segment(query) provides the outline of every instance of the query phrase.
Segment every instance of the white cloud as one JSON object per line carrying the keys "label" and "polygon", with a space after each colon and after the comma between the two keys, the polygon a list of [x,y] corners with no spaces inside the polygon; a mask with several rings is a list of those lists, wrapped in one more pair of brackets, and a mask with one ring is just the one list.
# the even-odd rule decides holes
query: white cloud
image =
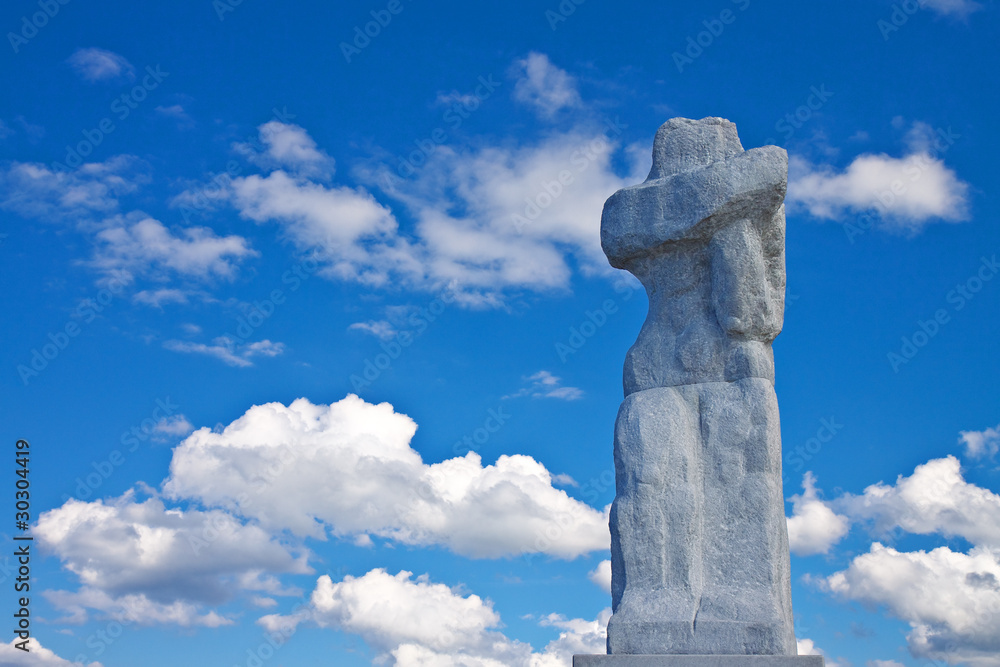
{"label": "white cloud", "polygon": [[793,515],[787,519],[787,524],[790,552],[802,556],[828,553],[831,547],[842,539],[849,532],[850,524],[848,517],[836,514],[826,503],[819,499],[815,484],[815,477],[811,472],[807,472],[803,479],[804,494],[791,496]]}
{"label": "white cloud", "polygon": [[819,655],[824,656],[825,660],[824,661],[825,667],[840,667],[840,665],[826,657],[826,653],[817,647],[811,638],[796,639],[797,647],[797,651],[798,655]]}
{"label": "white cloud", "polygon": [[282,355],[285,349],[285,344],[278,342],[273,342],[267,339],[247,344],[238,343],[225,336],[221,336],[213,339],[213,345],[173,339],[165,341],[163,345],[168,350],[181,353],[202,354],[216,358],[231,366],[240,367],[250,367],[254,365],[251,359],[258,356],[271,357]]}
{"label": "white cloud", "polygon": [[129,594],[115,597],[95,588],[83,586],[79,591],[51,590],[43,591],[43,596],[56,608],[68,614],[54,622],[82,624],[90,620],[90,611],[96,611],[105,617],[113,619],[124,625],[135,623],[141,625],[175,625],[183,627],[220,627],[234,624],[234,620],[212,610],[204,613],[202,605],[181,600],[174,600],[170,602],[158,602],[143,594]]}
{"label": "white cloud", "polygon": [[[388,652],[402,644],[419,644],[435,650],[446,650],[461,646],[474,645],[487,629],[498,625],[500,619],[491,604],[474,595],[463,597],[444,585],[431,583],[426,575],[413,580],[411,572],[402,571],[393,576],[382,569],[375,569],[358,578],[348,576],[335,584],[327,574],[319,578],[310,601],[309,618],[321,627],[334,627],[362,636],[371,647],[380,652]],[[263,626],[273,631],[273,617],[265,617],[260,620]]]}
{"label": "white cloud", "polygon": [[14,644],[22,640],[16,638],[9,643],[0,643],[0,666],[9,667],[102,667],[101,662],[90,662],[86,663],[74,662],[61,658],[51,650],[43,646],[37,637],[32,637],[28,644],[30,651],[26,652],[16,648]]}
{"label": "white cloud", "polygon": [[843,219],[848,211],[858,213],[870,210],[876,211],[886,227],[916,232],[933,220],[956,222],[968,219],[968,184],[963,181],[935,155],[935,146],[940,143],[932,128],[923,123],[915,123],[905,138],[910,153],[898,158],[883,154],[864,154],[856,157],[843,172],[828,165],[813,165],[802,157],[792,156],[789,162],[789,182],[786,200],[792,212],[802,208],[816,218]]}
{"label": "white cloud", "polygon": [[527,396],[534,398],[552,398],[570,401],[581,399],[585,395],[581,389],[574,387],[562,386],[560,378],[545,370],[542,370],[523,379],[530,384],[515,393],[502,397],[506,399]]}
{"label": "white cloud", "polygon": [[912,629],[907,638],[910,650],[916,657],[965,663],[977,667],[996,667],[1000,662],[1000,551],[987,547],[975,547],[967,554],[952,551],[946,546],[929,551],[901,552],[876,542],[868,553],[854,558],[849,567],[826,578],[825,585],[832,592],[847,599],[883,606],[893,615],[909,623]]}
{"label": "white cloud", "polygon": [[994,428],[988,428],[982,431],[960,431],[959,442],[965,446],[965,455],[970,458],[981,458],[986,457],[991,458],[995,456],[1000,448],[1000,425]]}
{"label": "white cloud", "polygon": [[814,644],[813,640],[806,638],[804,639],[796,639],[797,647],[797,653],[800,655],[823,655]]}
{"label": "white cloud", "polygon": [[455,281],[465,287],[496,290],[509,287],[547,290],[568,288],[571,272],[565,259],[571,254],[586,274],[610,271],[599,243],[600,216],[605,199],[618,189],[644,178],[638,172],[622,179],[612,172],[610,161],[617,148],[616,141],[597,128],[573,128],[564,133],[553,134],[537,145],[459,151],[442,147],[433,154],[414,180],[398,181],[388,194],[399,199],[418,220],[417,232],[427,257],[431,281]]}
{"label": "white cloud", "polygon": [[134,79],[134,67],[123,56],[107,50],[96,48],[85,48],[76,50],[67,61],[83,79],[89,82],[106,81],[121,79]]}
{"label": "white cloud", "polygon": [[612,574],[611,564],[611,560],[602,560],[595,569],[588,574],[589,579],[610,595],[611,592]]}
{"label": "white cloud", "polygon": [[391,246],[397,223],[391,212],[363,190],[346,187],[327,187],[319,183],[298,179],[279,169],[264,177],[254,175],[232,179],[232,202],[243,217],[259,222],[278,221],[300,249],[320,248],[328,265],[327,273],[340,278],[371,284],[383,284],[388,278],[386,269],[376,265],[375,259],[393,254]]}
{"label": "white cloud", "polygon": [[860,495],[846,494],[829,504],[855,521],[869,521],[878,534],[900,530],[913,534],[963,538],[974,545],[966,554],[945,546],[928,551],[901,552],[875,541],[868,553],[853,558],[848,568],[821,580],[821,586],[843,598],[881,607],[912,626],[906,641],[913,656],[983,667],[1000,667],[1000,551],[1000,495],[964,481],[959,460],[951,456],[918,465],[910,477],[899,476],[893,486],[881,482],[870,486]]}
{"label": "white cloud", "polygon": [[[196,499],[208,506],[220,506],[260,522],[265,529],[321,538],[328,532],[348,538],[367,533],[410,545],[441,545],[463,556],[498,557],[537,552],[568,559],[609,546],[607,511],[598,511],[553,487],[551,472],[527,455],[502,456],[492,465],[484,466],[475,452],[428,466],[409,445],[417,427],[411,418],[395,412],[389,403],[372,405],[353,395],[331,405],[316,405],[303,398],[287,406],[275,402],[253,407],[219,433],[200,428],[175,449],[165,490],[171,497]],[[259,486],[254,504],[247,504],[240,495]]]}
{"label": "white cloud", "polygon": [[[619,188],[643,178],[648,157],[633,159],[635,172],[625,179],[615,175],[610,164],[623,128],[611,122],[606,129],[585,122],[550,135],[537,144],[518,147],[515,143],[459,149],[439,145],[412,179],[399,179],[384,166],[357,171],[369,185],[376,185],[405,208],[415,225],[403,233],[393,212],[363,189],[322,183],[332,175],[332,165],[316,159],[285,157],[282,164],[299,166],[299,171],[279,169],[260,175],[218,179],[209,193],[190,190],[175,198],[174,204],[186,204],[199,199],[209,206],[226,199],[246,218],[259,222],[276,221],[300,250],[307,250],[324,263],[323,276],[370,285],[402,287],[455,294],[462,305],[500,305],[505,290],[567,290],[571,275],[569,255],[585,274],[612,273],[600,248],[599,225],[604,200]],[[316,145],[301,127],[281,126],[290,147],[280,155],[312,155]],[[280,166],[268,147],[257,162],[268,167]]]}
{"label": "white cloud", "polygon": [[133,156],[118,155],[101,162],[87,163],[72,171],[55,171],[40,163],[10,162],[0,170],[0,208],[11,210],[23,216],[47,220],[85,220],[113,212],[119,207],[119,197],[136,191],[140,185],[150,181],[141,171],[139,160]]}
{"label": "white cloud", "polygon": [[939,534],[948,537],[961,537],[976,545],[987,545],[1000,548],[1000,497],[989,490],[966,482],[963,477],[958,459],[950,456],[917,466],[910,477],[899,476],[893,487],[880,482],[867,487],[861,496],[846,494],[832,503],[835,507],[855,520],[872,520],[876,532],[885,534],[895,528],[900,528],[910,533],[926,535]]}
{"label": "white cloud", "polygon": [[293,124],[285,124],[275,119],[258,127],[260,141],[264,148],[264,152],[258,152],[255,147],[247,143],[234,144],[234,148],[255,164],[266,169],[286,168],[299,175],[326,179],[333,175],[334,161],[331,157],[317,147],[316,143],[303,128]]}
{"label": "white cloud", "polygon": [[514,90],[514,99],[535,107],[543,117],[551,117],[561,109],[577,107],[582,104],[574,79],[565,71],[554,65],[545,54],[532,52],[524,59],[516,62],[515,67],[517,78]]}
{"label": "white cloud", "polygon": [[866,662],[866,667],[906,667],[901,663],[894,660],[870,660]]}
{"label": "white cloud", "polygon": [[[139,211],[119,214],[120,198],[133,193],[150,180],[141,162],[133,156],[120,155],[98,163],[87,163],[72,171],[55,170],[37,163],[12,163],[0,168],[0,208],[11,210],[23,216],[49,221],[69,222],[94,241],[93,257],[85,263],[101,272],[105,282],[114,274],[120,282],[130,283],[137,275],[161,282],[175,276],[205,280],[234,277],[242,260],[260,255],[239,235],[219,236],[206,227],[169,229],[162,223]],[[139,290],[132,298],[135,303],[159,307],[169,303],[187,303],[193,295],[207,301],[212,298],[203,293],[172,287]]]}
{"label": "white cloud", "polygon": [[377,321],[356,322],[349,325],[348,329],[365,332],[382,340],[389,340],[393,338],[397,332],[395,327],[388,320],[379,320]]}
{"label": "white cloud", "polygon": [[608,609],[594,622],[551,615],[542,620],[542,625],[561,629],[560,636],[548,644],[542,653],[533,653],[530,645],[507,638],[497,629],[502,623],[491,602],[473,594],[464,595],[443,584],[431,582],[426,574],[415,578],[406,570],[392,576],[383,569],[375,569],[360,577],[348,576],[335,584],[328,575],[320,576],[307,608],[288,616],[274,615],[262,617],[258,622],[270,632],[283,631],[304,622],[357,634],[380,655],[377,660],[393,659],[396,667],[424,667],[458,665],[473,667],[503,667],[514,664],[536,667],[562,667],[569,664],[572,654],[603,652]]}
{"label": "white cloud", "polygon": [[183,414],[178,414],[163,418],[153,427],[154,437],[162,439],[168,439],[186,435],[193,431],[194,427]]}
{"label": "white cloud", "polygon": [[579,484],[571,475],[564,473],[552,475],[552,481],[554,485],[561,486],[579,487]]}
{"label": "white cloud", "polygon": [[230,278],[235,276],[239,262],[246,258],[259,256],[244,237],[233,235],[221,237],[206,227],[183,228],[174,233],[157,220],[140,215],[121,217],[108,221],[109,226],[97,233],[98,246],[92,264],[103,272],[123,271],[129,274],[146,274],[158,277],[165,273],[171,272],[184,276],[206,279],[215,277]]}
{"label": "white cloud", "polygon": [[595,620],[575,619],[567,619],[561,615],[551,614],[540,621],[542,626],[561,628],[560,636],[547,644],[543,653],[532,655],[529,667],[567,667],[572,664],[572,656],[576,654],[605,654],[607,646],[607,625],[611,615],[611,608],[605,608]]}
{"label": "white cloud", "polygon": [[77,575],[82,585],[79,592],[54,591],[46,594],[56,606],[70,613],[73,619],[83,621],[87,609],[96,609],[111,615],[125,615],[140,623],[155,622],[215,626],[232,622],[214,612],[200,614],[201,605],[217,605],[244,591],[288,594],[269,573],[310,573],[306,560],[308,552],[297,556],[254,523],[243,523],[221,510],[206,511],[167,509],[157,497],[138,502],[131,491],[118,498],[88,502],[71,499],[60,507],[41,514],[34,532],[42,547],[56,555],[66,569]]}

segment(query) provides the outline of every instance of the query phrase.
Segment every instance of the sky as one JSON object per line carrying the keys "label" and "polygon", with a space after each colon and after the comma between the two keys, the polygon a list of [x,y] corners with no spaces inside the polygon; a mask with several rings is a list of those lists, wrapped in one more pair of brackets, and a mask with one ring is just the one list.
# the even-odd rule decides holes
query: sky
{"label": "sky", "polygon": [[[994,0],[607,3],[599,0],[541,0],[484,5],[403,0],[343,3],[206,0],[158,3],[13,0],[4,4],[0,110],[0,273],[4,287],[0,382],[5,452],[0,600],[7,619],[20,608],[13,537],[30,535],[30,655],[17,649],[10,625],[0,644],[0,665],[227,665],[569,665],[571,654],[602,652],[610,609],[608,509],[614,498],[612,434],[622,391],[622,363],[646,316],[647,297],[633,277],[610,268],[598,243],[602,205],[614,191],[646,179],[655,130],[669,118],[719,116],[736,122],[744,148],[776,144],[788,150],[786,312],[775,353],[798,652],[821,653],[831,667],[1000,666],[1000,412],[996,344],[1000,323],[997,132],[1000,14]],[[30,528],[15,528],[16,441],[29,442]]]}

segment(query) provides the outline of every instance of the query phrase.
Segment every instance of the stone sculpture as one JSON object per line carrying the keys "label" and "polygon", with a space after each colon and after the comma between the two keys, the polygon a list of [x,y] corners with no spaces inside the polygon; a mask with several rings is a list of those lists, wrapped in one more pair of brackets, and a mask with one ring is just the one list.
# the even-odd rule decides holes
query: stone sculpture
{"label": "stone sculpture", "polygon": [[[789,556],[781,476],[781,447],[771,344],[782,328],[785,284],[783,203],[787,180],[787,153],[776,145],[744,151],[733,123],[719,117],[694,120],[675,118],[660,127],[655,137],[652,170],[644,183],[617,191],[605,204],[601,229],[602,246],[612,266],[630,271],[641,281],[649,297],[649,314],[624,363],[624,399],[616,421],[614,448],[617,494],[611,511],[613,615],[608,626],[608,656],[585,656],[608,659],[615,655],[796,656],[791,606]],[[697,664],[728,664],[714,660]]]}

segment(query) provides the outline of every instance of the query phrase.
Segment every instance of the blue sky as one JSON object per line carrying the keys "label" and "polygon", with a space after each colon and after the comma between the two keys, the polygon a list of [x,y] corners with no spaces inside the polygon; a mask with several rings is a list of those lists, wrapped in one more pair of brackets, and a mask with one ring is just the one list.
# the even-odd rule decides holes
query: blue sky
{"label": "blue sky", "polygon": [[[775,350],[798,645],[838,666],[1000,665],[1000,413],[997,396],[1000,277],[996,162],[1000,16],[993,0],[765,4],[754,0],[693,3],[512,2],[491,8],[446,2],[300,3],[278,7],[260,2],[88,3],[15,0],[4,5],[3,97],[0,101],[0,258],[6,297],[0,382],[5,442],[31,442],[33,654],[0,647],[2,664],[87,665],[567,665],[572,653],[600,651],[609,610],[607,509],[613,498],[612,427],[621,396],[621,364],[645,317],[646,297],[634,280],[609,268],[598,243],[601,206],[616,189],[645,179],[655,129],[670,117],[722,116],[736,122],[744,147],[781,144],[790,155],[787,225],[788,306]],[[5,608],[15,611],[11,557],[0,570]]]}

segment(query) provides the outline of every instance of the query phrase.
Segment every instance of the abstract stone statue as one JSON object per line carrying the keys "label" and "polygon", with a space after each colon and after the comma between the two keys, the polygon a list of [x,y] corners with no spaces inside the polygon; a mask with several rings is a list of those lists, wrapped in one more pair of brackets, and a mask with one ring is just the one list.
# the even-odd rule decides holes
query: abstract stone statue
{"label": "abstract stone statue", "polygon": [[781,446],[771,344],[782,328],[785,286],[783,201],[787,182],[787,153],[776,145],[744,151],[733,123],[720,118],[676,119],[662,125],[655,136],[652,170],[644,183],[617,191],[605,204],[601,229],[602,246],[612,266],[630,271],[643,283],[649,298],[649,314],[624,363],[624,399],[616,419],[614,448],[617,494],[611,511],[613,615],[608,626],[608,656],[576,656],[574,665],[623,664],[660,665],[665,660],[611,661],[614,656],[714,656],[706,659],[669,664],[723,665],[722,656],[773,656],[769,662],[741,660],[740,664],[822,665],[822,657],[777,659],[796,654],[790,591],[790,568],[781,476]]}

